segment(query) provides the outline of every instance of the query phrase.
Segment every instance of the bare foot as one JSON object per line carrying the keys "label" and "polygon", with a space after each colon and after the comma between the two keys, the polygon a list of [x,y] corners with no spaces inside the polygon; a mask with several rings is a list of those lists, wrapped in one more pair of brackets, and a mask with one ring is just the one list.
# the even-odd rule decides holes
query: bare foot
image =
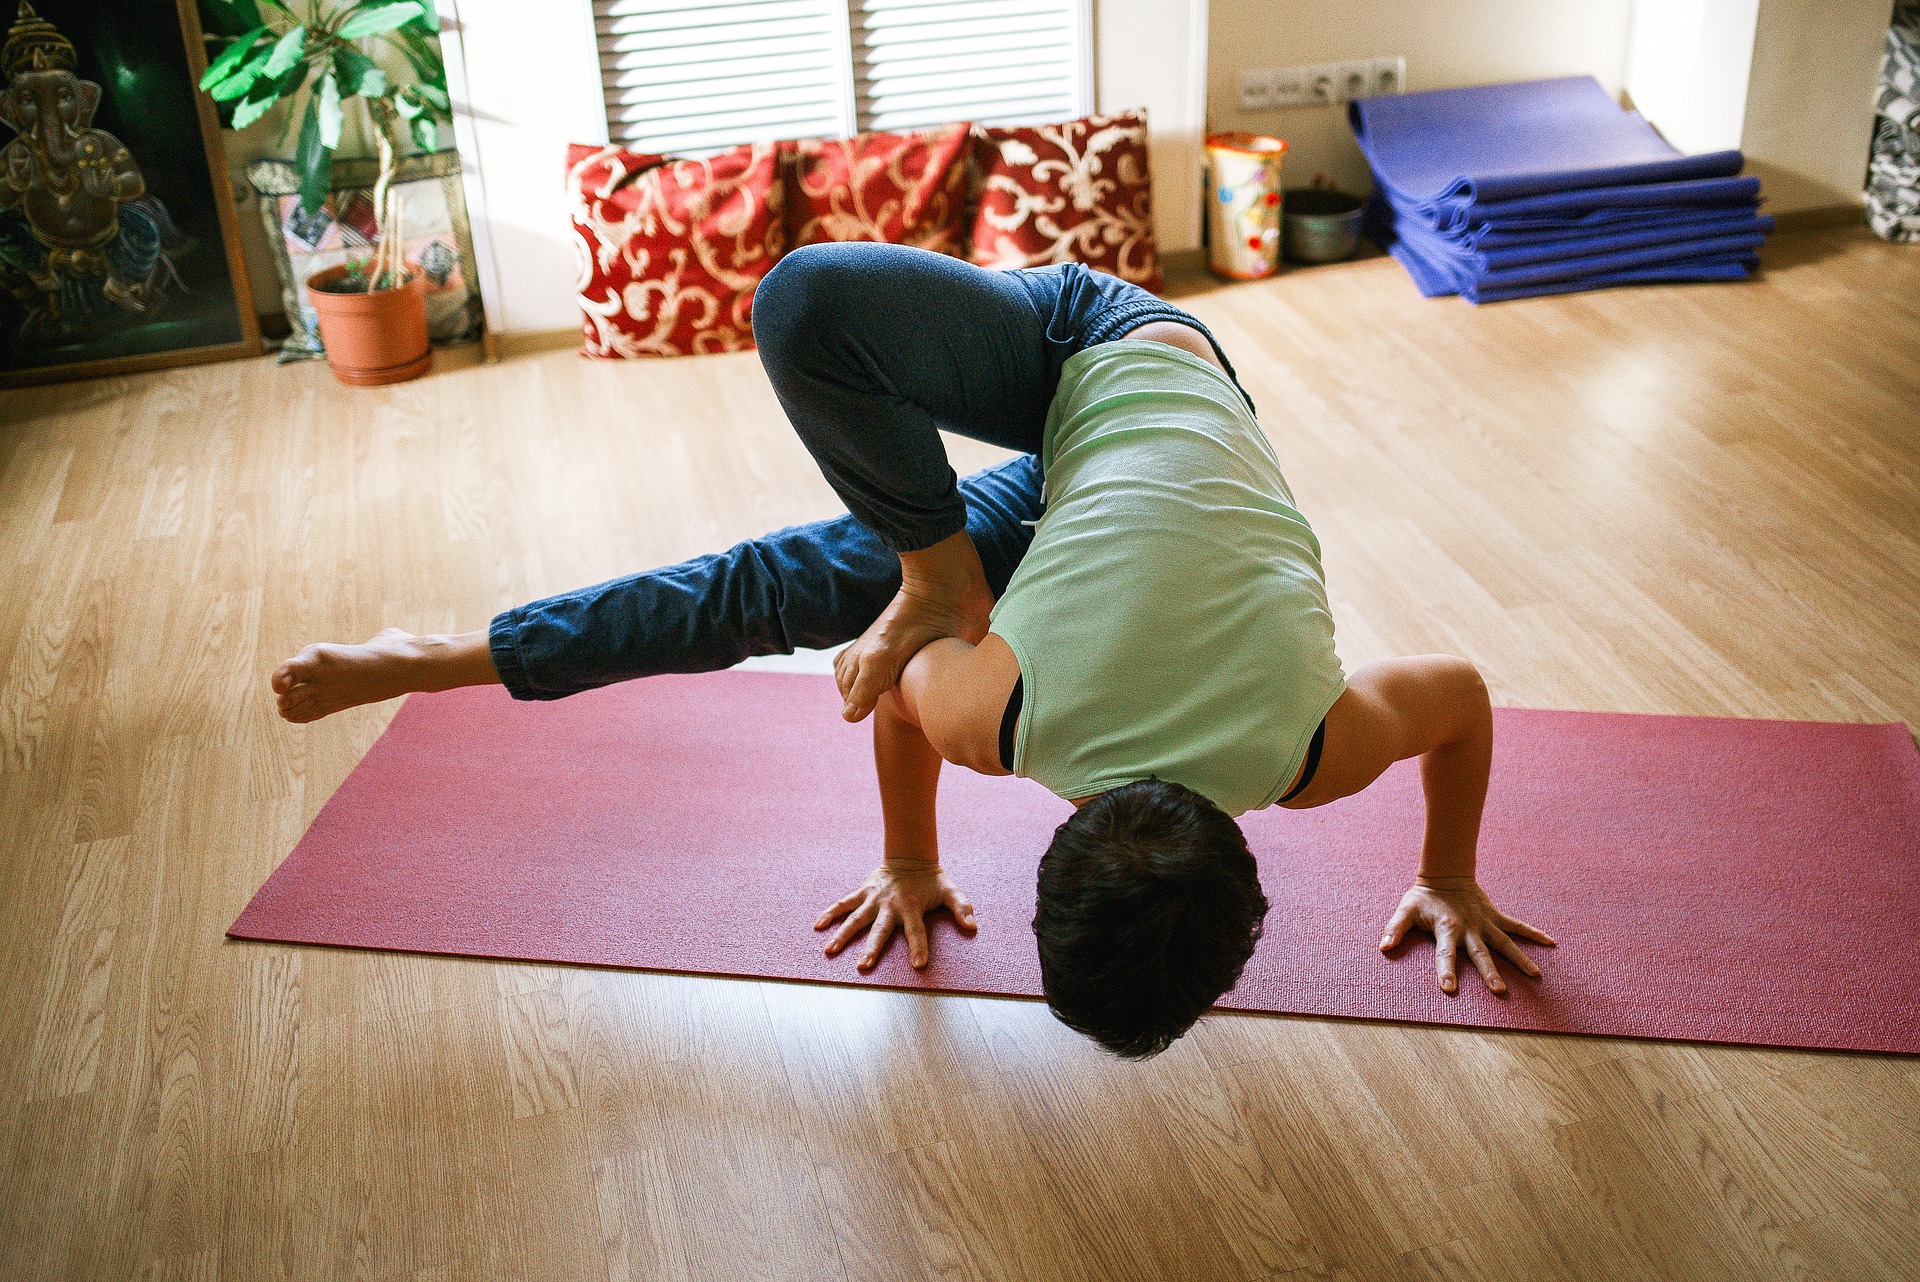
{"label": "bare foot", "polygon": [[902,554],[903,584],[893,600],[867,630],[835,658],[836,679],[845,701],[844,718],[857,722],[870,714],[880,697],[896,685],[907,662],[930,641],[955,636],[977,645],[988,632],[994,597],[971,539],[964,531],[925,551]]}
{"label": "bare foot", "polygon": [[271,679],[281,717],[296,724],[310,722],[354,706],[387,700],[422,688],[414,678],[421,655],[418,637],[397,628],[386,628],[361,645],[311,644],[276,668]]}

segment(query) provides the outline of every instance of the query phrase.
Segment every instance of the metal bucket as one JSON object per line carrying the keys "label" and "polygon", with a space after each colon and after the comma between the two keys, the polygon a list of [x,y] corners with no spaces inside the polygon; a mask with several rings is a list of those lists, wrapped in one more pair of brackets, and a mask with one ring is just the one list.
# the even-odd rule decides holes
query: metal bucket
{"label": "metal bucket", "polygon": [[1280,246],[1281,166],[1288,144],[1279,138],[1236,132],[1210,134],[1205,142],[1210,168],[1208,211],[1209,268],[1216,274],[1235,279],[1259,279],[1273,274],[1278,268]]}
{"label": "metal bucket", "polygon": [[1303,188],[1286,193],[1284,200],[1284,250],[1287,261],[1306,264],[1330,263],[1350,258],[1357,248],[1363,220],[1363,199],[1335,190],[1320,188]]}

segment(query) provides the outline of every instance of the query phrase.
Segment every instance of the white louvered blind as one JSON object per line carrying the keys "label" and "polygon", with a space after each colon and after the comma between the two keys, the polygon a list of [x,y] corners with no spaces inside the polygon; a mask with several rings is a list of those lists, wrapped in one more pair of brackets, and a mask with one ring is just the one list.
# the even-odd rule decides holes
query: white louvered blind
{"label": "white louvered blind", "polygon": [[862,129],[897,130],[961,120],[1000,125],[1045,123],[1081,116],[1086,43],[1081,0],[851,0],[850,21],[858,122]]}
{"label": "white louvered blind", "polygon": [[734,0],[730,3],[690,3],[685,0],[593,0],[610,139],[637,150],[701,156],[748,140],[846,134],[851,123],[845,0]]}
{"label": "white louvered blind", "polygon": [[728,0],[593,0],[610,139],[636,149],[694,156],[760,139],[845,135],[858,130],[898,130],[959,120],[1008,125],[1070,119],[1091,110],[1090,0]]}

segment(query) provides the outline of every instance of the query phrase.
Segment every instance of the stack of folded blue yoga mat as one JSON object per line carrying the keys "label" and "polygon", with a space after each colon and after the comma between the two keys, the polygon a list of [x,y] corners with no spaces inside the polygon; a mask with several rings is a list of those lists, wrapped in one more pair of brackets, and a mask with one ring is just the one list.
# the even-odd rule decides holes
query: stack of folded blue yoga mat
{"label": "stack of folded blue yoga mat", "polygon": [[1759,180],[1738,177],[1743,161],[1738,151],[1682,156],[1637,113],[1622,110],[1591,76],[1551,80],[1434,91],[1353,101],[1350,123],[1373,172],[1376,190],[1368,205],[1368,231],[1407,268],[1425,297],[1457,293],[1476,303],[1637,283],[1743,279],[1774,220],[1758,213]]}

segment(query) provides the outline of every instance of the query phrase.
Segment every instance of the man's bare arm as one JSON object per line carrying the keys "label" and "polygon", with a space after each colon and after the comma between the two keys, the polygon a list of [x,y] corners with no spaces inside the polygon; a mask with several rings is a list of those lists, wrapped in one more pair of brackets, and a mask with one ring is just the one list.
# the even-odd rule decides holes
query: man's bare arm
{"label": "man's bare arm", "polygon": [[922,648],[904,668],[898,686],[891,693],[902,716],[919,727],[939,757],[983,774],[1004,775],[1010,773],[1000,762],[998,742],[1000,722],[1019,674],[1018,662],[1004,639],[990,633],[977,645],[952,637],[937,640]]}
{"label": "man's bare arm", "polygon": [[930,644],[907,665],[912,676],[879,697],[874,710],[874,756],[884,823],[883,863],[861,886],[831,906],[815,925],[820,930],[844,918],[825,950],[832,957],[864,931],[869,935],[858,966],[864,973],[879,962],[896,927],[906,935],[911,963],[918,969],[930,959],[924,915],[945,906],[964,930],[974,929],[974,908],[941,866],[936,817],[937,786],[944,758],[921,727],[924,712],[939,731],[965,742],[957,715],[975,674],[971,644],[951,639]]}
{"label": "man's bare arm", "polygon": [[1451,656],[1434,655],[1384,661],[1358,671],[1328,714],[1322,760],[1312,782],[1289,807],[1314,807],[1361,791],[1396,761],[1419,756],[1426,804],[1426,826],[1418,873],[1387,927],[1380,947],[1390,950],[1416,925],[1430,930],[1436,938],[1436,969],[1443,990],[1456,990],[1455,951],[1463,946],[1492,992],[1506,990],[1491,955],[1497,950],[1528,975],[1538,976],[1538,968],[1512,940],[1515,935],[1548,945],[1554,941],[1543,932],[1496,909],[1476,881],[1476,850],[1491,761],[1493,719],[1485,685],[1471,662]]}

